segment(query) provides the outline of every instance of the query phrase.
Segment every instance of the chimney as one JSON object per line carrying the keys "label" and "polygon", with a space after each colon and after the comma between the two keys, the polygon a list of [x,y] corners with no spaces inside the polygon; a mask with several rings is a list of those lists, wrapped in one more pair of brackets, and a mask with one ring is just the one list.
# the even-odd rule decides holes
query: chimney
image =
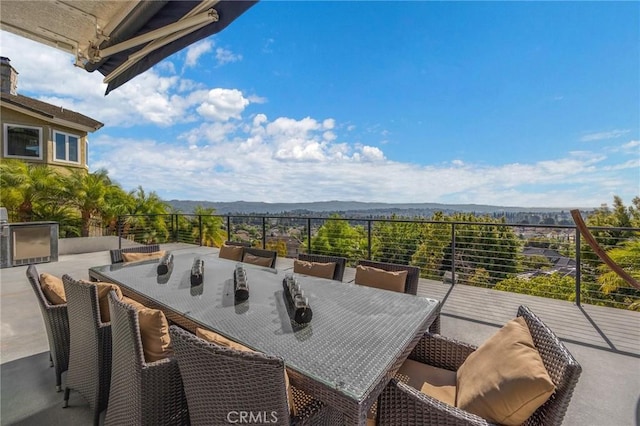
{"label": "chimney", "polygon": [[12,67],[10,63],[10,59],[6,57],[0,57],[0,92],[5,93],[9,93],[13,95],[17,95],[17,80],[18,72]]}

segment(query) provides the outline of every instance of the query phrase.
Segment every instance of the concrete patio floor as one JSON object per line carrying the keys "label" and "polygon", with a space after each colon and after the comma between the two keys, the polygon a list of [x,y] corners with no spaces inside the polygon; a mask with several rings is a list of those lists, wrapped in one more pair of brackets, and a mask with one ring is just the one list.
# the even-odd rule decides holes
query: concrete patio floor
{"label": "concrete patio floor", "polygon": [[[418,294],[445,301],[442,310],[442,334],[478,345],[489,337],[503,324],[514,317],[519,305],[526,304],[552,329],[556,332],[584,369],[564,421],[564,425],[640,425],[640,313],[587,305],[580,307],[567,302],[460,285],[454,286],[439,282],[421,279]],[[91,415],[85,401],[72,391],[69,409],[61,409],[63,394],[55,392],[54,372],[49,366],[47,338],[39,307],[25,275],[26,267],[0,269],[0,425],[78,425],[91,424]],[[36,265],[39,272],[47,272],[60,276],[66,273],[77,278],[88,278],[87,268],[110,263],[108,251],[60,256],[59,262]],[[182,244],[166,244],[163,249],[208,252],[215,249],[195,247]],[[277,268],[286,269],[292,267],[292,259],[278,259]],[[346,269],[344,282],[354,278],[354,269]]]}

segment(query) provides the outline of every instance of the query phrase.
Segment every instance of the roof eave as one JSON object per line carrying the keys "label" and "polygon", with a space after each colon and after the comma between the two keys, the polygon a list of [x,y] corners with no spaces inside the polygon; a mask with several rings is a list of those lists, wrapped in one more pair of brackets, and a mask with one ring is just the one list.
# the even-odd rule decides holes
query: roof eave
{"label": "roof eave", "polygon": [[95,132],[104,126],[104,124],[99,122],[97,126],[89,126],[56,117],[48,113],[30,108],[14,104],[10,101],[3,99],[1,103],[3,107],[6,107],[17,112],[37,118],[43,119],[49,122],[88,133]]}

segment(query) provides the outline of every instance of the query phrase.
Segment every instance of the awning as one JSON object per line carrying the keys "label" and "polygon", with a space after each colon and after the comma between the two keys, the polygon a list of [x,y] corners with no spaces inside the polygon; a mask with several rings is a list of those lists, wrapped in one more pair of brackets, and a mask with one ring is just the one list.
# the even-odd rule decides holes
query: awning
{"label": "awning", "polygon": [[98,71],[105,76],[104,80],[108,85],[106,94],[147,70],[163,59],[195,42],[222,30],[258,1],[90,1],[77,0],[67,1],[41,1],[1,0],[0,5],[0,28],[27,38],[59,48],[73,54],[76,59],[76,65],[85,68],[88,72]]}

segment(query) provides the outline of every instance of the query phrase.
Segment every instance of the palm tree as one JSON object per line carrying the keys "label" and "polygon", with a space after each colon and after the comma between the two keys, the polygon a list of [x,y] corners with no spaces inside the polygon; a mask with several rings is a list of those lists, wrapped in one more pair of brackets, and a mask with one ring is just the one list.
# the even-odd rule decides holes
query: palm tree
{"label": "palm tree", "polygon": [[194,214],[196,217],[192,231],[192,235],[195,241],[200,237],[200,223],[202,224],[202,228],[201,232],[202,238],[201,244],[208,246],[220,247],[224,242],[226,238],[226,232],[223,228],[223,222],[222,218],[218,216],[214,216],[215,212],[215,208],[205,208],[199,205],[194,208]]}
{"label": "palm tree", "polygon": [[168,240],[169,232],[166,221],[168,214],[168,204],[165,202],[153,191],[147,194],[140,185],[136,190],[130,191],[129,194],[132,198],[132,204],[127,214],[136,215],[128,219],[129,225],[136,234],[136,238],[146,244],[161,242]]}
{"label": "palm tree", "polygon": [[63,189],[61,177],[58,172],[46,165],[36,165],[17,160],[4,160],[0,165],[0,186],[3,205],[9,209],[15,209],[19,220],[27,222],[33,220],[34,204],[52,202],[56,203],[60,201],[60,195]]}
{"label": "palm tree", "polygon": [[88,238],[91,219],[97,217],[105,209],[106,205],[105,197],[111,184],[107,170],[101,169],[93,173],[75,172],[65,178],[68,197],[70,204],[77,208],[81,217],[81,236]]}

